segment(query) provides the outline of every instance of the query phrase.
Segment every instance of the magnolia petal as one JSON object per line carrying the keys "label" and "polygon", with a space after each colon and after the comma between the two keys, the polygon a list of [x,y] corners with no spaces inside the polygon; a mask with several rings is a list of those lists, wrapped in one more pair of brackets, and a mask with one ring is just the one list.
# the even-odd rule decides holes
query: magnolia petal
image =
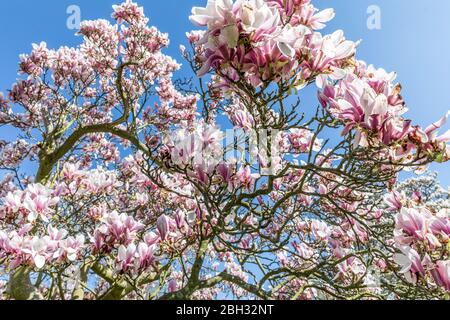
{"label": "magnolia petal", "polygon": [[45,264],[45,257],[44,257],[41,255],[36,255],[33,260],[35,265],[38,269],[42,269]]}
{"label": "magnolia petal", "polygon": [[324,10],[323,10],[318,13],[314,16],[315,20],[322,23],[327,22],[331,20],[335,17],[335,11],[333,8],[329,8]]}
{"label": "magnolia petal", "polygon": [[295,56],[295,52],[294,48],[292,48],[289,44],[282,42],[278,42],[277,44],[278,48],[282,54],[286,56],[287,57],[292,58]]}

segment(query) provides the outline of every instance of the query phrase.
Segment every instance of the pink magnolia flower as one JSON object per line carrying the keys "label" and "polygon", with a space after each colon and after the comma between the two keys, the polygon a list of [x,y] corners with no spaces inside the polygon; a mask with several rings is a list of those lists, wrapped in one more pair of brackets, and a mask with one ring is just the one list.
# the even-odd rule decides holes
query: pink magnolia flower
{"label": "pink magnolia flower", "polygon": [[304,23],[308,26],[315,30],[319,30],[325,28],[325,23],[331,21],[335,16],[335,10],[331,8],[327,9],[317,12],[318,10],[313,7],[315,6],[308,4],[300,10],[300,15],[297,19]]}
{"label": "pink magnolia flower", "polygon": [[24,206],[29,212],[28,217],[28,221],[31,222],[35,221],[39,216],[43,221],[48,222],[48,218],[47,215],[52,211],[51,207],[55,206],[59,201],[59,197],[52,197],[52,191],[40,184],[33,184],[29,185],[26,191],[24,201]]}
{"label": "pink magnolia flower", "polygon": [[59,241],[63,239],[67,236],[68,232],[64,229],[59,229],[55,228],[50,225],[47,227],[47,231],[49,236],[52,241]]}
{"label": "pink magnolia flower", "polygon": [[304,243],[303,242],[299,244],[295,242],[294,241],[293,246],[296,250],[299,256],[304,259],[307,260],[311,259],[314,255],[314,250]]}
{"label": "pink magnolia flower", "polygon": [[230,164],[224,163],[220,163],[222,164],[219,164],[216,170],[217,170],[217,172],[220,176],[224,184],[225,184],[232,188],[233,176],[233,171]]}
{"label": "pink magnolia flower", "polygon": [[41,269],[44,267],[47,257],[47,252],[48,242],[47,240],[43,238],[33,237],[22,251],[23,252],[30,255],[31,258],[36,268]]}
{"label": "pink magnolia flower", "polygon": [[444,216],[442,217],[435,217],[431,218],[429,226],[432,233],[436,235],[440,235],[440,236],[444,237],[444,240],[448,240],[450,237],[450,218]]}
{"label": "pink magnolia flower", "polygon": [[132,217],[125,214],[120,214],[116,211],[113,211],[103,218],[105,224],[101,226],[98,230],[99,232],[95,233],[96,240],[101,242],[102,238],[110,241],[119,243],[128,244],[132,242],[136,237],[136,233],[144,228],[144,225],[140,222],[137,221]]}
{"label": "pink magnolia flower", "polygon": [[230,18],[233,8],[231,0],[208,0],[207,7],[192,7],[192,14],[189,18],[191,22],[199,26],[207,26],[211,29],[219,25],[227,23],[227,18]]}
{"label": "pink magnolia flower", "polygon": [[60,242],[60,247],[62,251],[63,256],[68,257],[66,258],[70,261],[75,261],[77,258],[80,252],[83,248],[85,243],[85,237],[82,235],[78,235],[74,238],[75,237],[70,237]]}
{"label": "pink magnolia flower", "polygon": [[249,166],[241,166],[237,173],[236,174],[236,178],[238,182],[238,186],[242,186],[246,188],[247,190],[251,190],[254,187],[256,179],[257,179],[261,176],[260,175],[255,173],[251,173],[251,170]]}
{"label": "pink magnolia flower", "polygon": [[403,205],[404,196],[397,192],[398,191],[393,191],[393,192],[385,196],[384,200],[389,207],[390,210],[395,211],[399,211],[402,209]]}
{"label": "pink magnolia flower", "polygon": [[[292,148],[297,152],[306,153],[312,150],[317,152],[321,150],[322,140],[314,136],[314,133],[309,130],[305,129],[291,129],[290,134],[289,132],[288,138]],[[314,143],[312,142],[314,138]]]}
{"label": "pink magnolia flower", "polygon": [[417,210],[412,208],[408,209],[406,208],[402,208],[395,218],[396,222],[396,228],[401,230],[410,236],[419,238],[420,239],[425,239],[427,232],[427,215]]}
{"label": "pink magnolia flower", "polygon": [[239,9],[237,15],[240,19],[243,30],[248,33],[252,33],[256,32],[255,37],[258,37],[257,33],[269,32],[274,29],[278,26],[280,22],[280,17],[279,12],[274,6],[269,6],[267,2],[263,0],[250,0],[246,1],[238,1],[237,4],[239,4]]}
{"label": "pink magnolia flower", "polygon": [[155,244],[160,240],[160,236],[153,232],[148,232],[144,237],[144,241],[149,247]]}
{"label": "pink magnolia flower", "polygon": [[178,282],[176,280],[172,279],[173,280],[169,281],[168,290],[172,293],[177,291],[178,289]]}
{"label": "pink magnolia flower", "polygon": [[447,261],[439,261],[436,263],[436,267],[433,271],[432,269],[432,274],[435,280],[437,285],[440,286],[444,287],[446,290],[450,292],[450,260],[445,260]]}
{"label": "pink magnolia flower", "polygon": [[165,215],[162,215],[158,218],[157,223],[157,228],[160,236],[163,241],[165,241],[166,240],[170,230],[170,218]]}
{"label": "pink magnolia flower", "polygon": [[336,30],[333,34],[325,36],[323,39],[321,51],[323,52],[328,59],[337,60],[341,60],[350,56],[354,54],[356,47],[354,42],[345,39],[343,30]]}
{"label": "pink magnolia flower", "polygon": [[143,270],[147,269],[149,267],[153,264],[156,259],[154,255],[154,245],[149,246],[145,243],[139,243],[137,251],[138,252],[139,262],[139,267]]}
{"label": "pink magnolia flower", "polygon": [[3,200],[4,200],[4,204],[7,209],[11,212],[13,213],[17,213],[22,207],[23,203],[22,199],[23,193],[22,191],[17,191],[13,192],[9,192]]}
{"label": "pink magnolia flower", "polygon": [[181,210],[177,210],[177,211],[175,214],[175,216],[174,221],[175,219],[176,226],[178,230],[182,230],[185,228],[186,224],[186,216],[185,212]]}
{"label": "pink magnolia flower", "polygon": [[135,244],[131,243],[133,244],[128,245],[128,247],[121,245],[118,250],[117,263],[117,268],[119,271],[126,272],[130,270],[134,267],[136,252],[136,248]]}
{"label": "pink magnolia flower", "polygon": [[330,228],[328,226],[324,221],[314,220],[311,223],[311,229],[315,237],[316,237],[319,239],[324,240],[328,238],[330,236],[331,232]]}
{"label": "pink magnolia flower", "polygon": [[415,250],[410,247],[401,247],[400,249],[402,253],[394,255],[394,260],[397,264],[401,266],[401,273],[405,274],[407,281],[414,284],[417,282],[417,277],[425,275],[425,271],[420,257],[416,250]]}
{"label": "pink magnolia flower", "polygon": [[251,131],[253,129],[255,122],[251,114],[246,111],[242,106],[232,106],[227,109],[227,113],[236,128],[240,128],[247,132]]}
{"label": "pink magnolia flower", "polygon": [[359,259],[355,258],[352,257],[344,261],[337,265],[338,268],[338,272],[337,277],[340,277],[344,279],[350,278],[354,276],[360,276],[366,272],[366,268],[365,267]]}
{"label": "pink magnolia flower", "polygon": [[286,24],[277,34],[273,39],[275,42],[279,51],[286,57],[291,58],[291,59],[296,57],[297,52],[301,50],[305,41],[306,37],[312,33],[310,29],[303,25],[299,25],[294,27],[290,24]]}

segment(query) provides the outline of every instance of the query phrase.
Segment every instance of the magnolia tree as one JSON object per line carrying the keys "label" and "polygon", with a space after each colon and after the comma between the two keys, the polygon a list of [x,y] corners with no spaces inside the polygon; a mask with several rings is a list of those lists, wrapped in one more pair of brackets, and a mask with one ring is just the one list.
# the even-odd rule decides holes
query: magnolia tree
{"label": "magnolia tree", "polygon": [[[394,74],[356,60],[357,43],[347,40],[340,29],[326,36],[319,32],[334,15],[333,9],[319,10],[308,0],[209,0],[206,7],[194,7],[190,19],[198,29],[187,34],[189,48],[181,46],[181,53],[194,73],[192,79],[174,80],[174,73],[181,66],[162,51],[169,43],[167,35],[150,26],[142,8],[131,1],[113,7],[112,20],[85,21],[81,26],[82,43],[76,48],[48,49],[44,43],[34,45],[30,54],[20,56],[19,79],[0,101],[0,125],[18,134],[16,141],[0,141],[0,166],[3,170],[0,191],[0,291],[2,299],[441,299],[450,297],[450,225],[448,191],[441,189],[432,175],[398,185],[398,175],[405,170],[421,172],[432,162],[444,162],[450,159],[450,132],[438,134],[447,117],[423,129],[403,116],[407,110]],[[317,105],[305,105],[302,98],[308,92],[317,92]]]}

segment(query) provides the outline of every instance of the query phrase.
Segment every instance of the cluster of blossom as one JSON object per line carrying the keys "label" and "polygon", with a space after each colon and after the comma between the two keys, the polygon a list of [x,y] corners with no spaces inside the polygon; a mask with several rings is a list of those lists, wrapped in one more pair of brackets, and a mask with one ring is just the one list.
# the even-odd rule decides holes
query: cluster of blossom
{"label": "cluster of blossom", "polygon": [[91,162],[100,158],[107,167],[108,164],[120,161],[120,154],[119,149],[116,143],[107,139],[104,135],[91,135],[85,144],[83,148],[84,154],[84,158],[80,161],[83,165],[87,167]]}
{"label": "cluster of blossom", "polygon": [[171,163],[181,170],[186,170],[188,175],[206,187],[211,184],[224,185],[231,191],[238,188],[252,189],[259,174],[253,173],[248,165],[243,164],[238,167],[238,162],[234,157],[229,157],[228,161],[223,161],[227,146],[224,145],[224,136],[223,132],[213,125],[207,124],[198,124],[194,130],[188,129],[181,129],[177,131],[172,135],[167,143],[168,150]]}
{"label": "cluster of blossom", "polygon": [[0,208],[0,216],[9,220],[18,222],[20,226],[28,222],[33,223],[36,219],[41,219],[47,223],[60,199],[55,193],[54,191],[40,184],[31,184],[24,190],[16,190],[7,194],[3,200],[3,204]]}
{"label": "cluster of blossom", "polygon": [[[62,167],[60,176],[52,189],[40,184],[30,184],[23,190],[13,188],[1,198],[0,215],[6,227],[10,221],[22,227],[20,231],[3,231],[2,238],[1,255],[11,261],[11,266],[31,265],[41,269],[45,263],[49,266],[56,261],[71,263],[82,247],[93,254],[103,256],[112,254],[116,259],[118,272],[134,272],[147,270],[156,260],[154,255],[155,247],[162,241],[175,242],[191,232],[188,222],[196,220],[179,209],[172,218],[163,215],[159,217],[155,226],[157,233],[145,232],[146,226],[142,223],[148,223],[152,216],[142,217],[138,220],[126,214],[108,210],[107,200],[112,197],[117,201],[122,201],[124,210],[136,206],[141,206],[143,211],[152,209],[157,218],[157,210],[165,210],[149,203],[149,196],[142,192],[149,186],[155,190],[153,185],[146,179],[142,178],[142,172],[138,171],[135,161],[140,162],[143,156],[138,154],[125,160],[121,168],[126,176],[129,169],[141,173],[141,181],[138,175],[131,174],[125,188],[119,180],[118,172],[102,169],[86,170],[80,169],[80,165],[68,162]],[[79,229],[68,222],[72,219],[84,222],[83,232],[75,232],[74,237],[67,238],[67,232],[63,230],[59,233],[51,226],[60,224],[59,217],[67,217],[65,227]],[[93,197],[99,199],[98,205],[86,208],[80,203],[80,209],[84,213],[70,216],[69,209],[72,203],[82,202]],[[130,252],[134,252],[133,268],[130,267]],[[91,244],[84,246],[84,237],[91,238]],[[36,230],[49,230],[50,237],[45,234]],[[125,191],[126,198],[121,199],[120,190]],[[174,197],[171,201],[186,202]],[[32,264],[34,257],[38,257],[35,265]],[[189,208],[194,211],[195,205],[191,204]],[[130,192],[137,193],[129,198]],[[153,194],[153,200],[159,195]]]}
{"label": "cluster of blossom", "polygon": [[355,144],[364,148],[372,147],[387,146],[391,147],[388,157],[395,161],[409,156],[415,151],[420,151],[440,161],[444,161],[449,158],[450,152],[446,142],[450,141],[450,130],[438,137],[436,131],[444,125],[449,114],[437,122],[424,129],[411,125],[411,121],[401,116],[407,111],[404,100],[400,94],[401,86],[393,82],[396,77],[396,73],[388,73],[382,69],[375,69],[372,65],[366,66],[362,61],[356,61],[356,67],[337,82],[332,83],[326,80],[323,83],[323,89],[318,95],[323,107],[328,109],[333,116],[343,122],[345,127],[341,135],[347,135],[352,129],[356,130]]}
{"label": "cluster of blossom", "polygon": [[291,240],[291,249],[278,253],[278,260],[284,267],[288,267],[293,270],[306,270],[315,268],[320,262],[333,264],[337,260],[336,268],[331,271],[335,273],[334,281],[339,280],[349,284],[353,281],[354,277],[363,277],[367,270],[363,260],[358,257],[353,255],[355,243],[367,241],[367,233],[361,225],[353,219],[342,219],[336,226],[332,226],[325,222],[317,219],[311,220],[307,220],[297,217],[294,221],[294,229],[298,234],[298,240]]}
{"label": "cluster of blossom", "polygon": [[441,287],[445,290],[450,291],[450,257],[449,253],[450,235],[450,211],[445,209],[435,212],[420,203],[420,197],[416,197],[410,200],[405,199],[402,195],[394,191],[394,192],[386,197],[386,202],[391,210],[397,212],[395,219],[394,243],[399,252],[394,257],[395,262],[399,265],[401,269],[400,273],[404,274],[407,281],[413,284],[423,281],[426,283],[434,283],[437,287]]}
{"label": "cluster of blossom", "polygon": [[29,235],[33,225],[27,224],[18,231],[6,232],[8,231],[0,231],[0,257],[9,261],[9,268],[13,269],[22,265],[28,265],[38,269],[42,269],[46,263],[53,265],[68,263],[72,263],[76,260],[81,258],[82,251],[85,245],[85,238],[82,234],[75,237],[68,237],[68,232],[63,229],[58,230],[49,225],[45,236],[35,236]]}
{"label": "cluster of blossom", "polygon": [[214,170],[218,163],[223,157],[223,141],[224,135],[220,129],[216,126],[207,124],[197,123],[194,129],[187,128],[176,131],[173,135],[169,137],[168,145],[170,148],[170,158],[175,165],[181,168],[188,166],[196,166],[199,171],[211,172],[211,170]]}
{"label": "cluster of blossom", "polygon": [[103,168],[99,168],[92,170],[81,170],[79,164],[67,163],[63,166],[62,175],[62,180],[56,187],[58,194],[63,195],[71,194],[71,195],[87,193],[95,195],[109,194],[114,190],[122,186],[122,182],[118,181],[117,172],[106,170]]}
{"label": "cluster of blossom", "polygon": [[136,221],[133,217],[129,216],[124,213],[120,214],[115,211],[111,212],[108,212],[100,218],[103,224],[94,231],[92,240],[94,249],[97,252],[109,252],[118,245],[130,245],[137,237],[137,232],[142,230],[145,226],[143,224]]}
{"label": "cluster of blossom", "polygon": [[142,197],[148,196],[144,193],[149,187],[152,192],[157,191],[157,187],[151,180],[151,179],[142,172],[142,167],[144,167],[145,161],[142,152],[136,152],[135,154],[127,156],[123,161],[121,167],[121,171],[124,176],[129,177],[128,182],[129,186],[136,187]]}
{"label": "cluster of blossom", "polygon": [[[393,83],[395,75],[354,60],[355,44],[344,39],[342,31],[337,31],[331,35],[323,37],[313,30],[323,27],[322,23],[328,21],[334,15],[332,10],[325,10],[314,15],[315,10],[308,0],[297,3],[257,0],[253,1],[209,1],[206,8],[194,8],[191,20],[198,25],[208,27],[207,31],[199,37],[195,45],[203,47],[201,60],[203,67],[199,72],[200,76],[212,69],[223,79],[233,84],[243,79],[250,79],[251,84],[257,87],[265,82],[269,83],[283,77],[289,79],[293,77],[292,70],[301,70],[295,85],[306,84],[315,79],[317,83],[324,90],[319,94],[322,104],[337,118],[345,123],[344,135],[356,128],[355,144],[364,147],[376,147],[382,145],[392,146],[391,152],[388,156],[394,160],[411,156],[412,151],[419,150],[427,156],[443,161],[449,157],[449,148],[444,144],[450,140],[450,131],[438,137],[436,131],[445,123],[444,119],[423,130],[419,126],[411,126],[411,121],[403,118],[402,114],[407,111],[400,93],[401,87]],[[239,112],[235,112],[231,118],[234,124],[248,130],[254,120],[246,110]]]}
{"label": "cluster of blossom", "polygon": [[159,247],[167,244],[174,245],[177,241],[181,241],[184,236],[188,234],[188,219],[182,210],[175,212],[174,219],[163,214],[156,220],[156,232],[151,231],[145,232],[145,226],[128,215],[115,212],[107,213],[99,220],[103,222],[94,232],[92,239],[93,252],[97,254],[109,254],[117,249],[116,260],[116,270],[125,273],[129,272],[135,274],[144,271],[153,266],[157,260],[156,252]]}
{"label": "cluster of blossom", "polygon": [[[312,130],[307,128],[298,128],[292,129],[288,132],[278,132],[272,136],[273,142],[270,146],[270,154],[266,151],[267,147],[262,143],[257,142],[256,133],[251,126],[237,127],[244,130],[244,134],[240,136],[239,131],[230,130],[225,134],[215,125],[201,123],[196,125],[194,129],[183,128],[174,132],[169,138],[166,144],[172,165],[182,170],[186,170],[190,176],[194,178],[204,185],[216,182],[227,185],[229,191],[241,188],[252,189],[256,180],[260,177],[260,173],[253,173],[250,167],[243,159],[247,150],[247,141],[250,160],[260,165],[261,172],[270,167],[276,172],[281,169],[284,156],[290,153],[297,157],[301,154],[320,151],[322,146],[322,139],[317,138]],[[233,113],[233,117],[238,119],[242,113]],[[268,132],[261,130],[259,137]],[[237,154],[240,158],[239,160],[232,156]],[[236,140],[240,141],[236,147]]]}
{"label": "cluster of blossom", "polygon": [[10,144],[3,143],[0,140],[0,167],[3,168],[11,168],[9,169],[17,168],[20,164],[25,158],[29,157],[29,158],[33,156],[36,150],[31,146],[24,139],[20,139]]}
{"label": "cluster of blossom", "polygon": [[[227,273],[236,277],[246,282],[250,281],[249,280],[249,276],[242,268],[241,264],[236,261],[236,257],[233,253],[225,252],[218,257],[225,265],[225,269]],[[230,287],[231,291],[238,297],[245,297],[248,293],[240,287],[231,284]]]}
{"label": "cluster of blossom", "polygon": [[0,196],[1,198],[5,197],[8,193],[15,191],[17,188],[15,184],[14,183],[15,175],[11,173],[8,173],[7,175],[6,173],[0,182]]}
{"label": "cluster of blossom", "polygon": [[[79,34],[83,36],[83,42],[79,47],[73,48],[63,47],[56,50],[49,49],[45,43],[34,44],[30,54],[21,55],[19,72],[27,77],[16,82],[10,91],[9,99],[0,98],[0,123],[11,123],[20,128],[41,128],[46,123],[56,124],[61,117],[78,120],[84,124],[109,123],[114,116],[114,109],[122,106],[128,114],[132,108],[147,111],[140,121],[163,128],[176,123],[192,123],[195,117],[197,97],[193,95],[184,95],[175,89],[171,79],[173,72],[179,69],[180,65],[170,57],[162,54],[161,49],[169,44],[167,35],[159,32],[156,28],[147,26],[148,20],[143,14],[143,9],[131,1],[115,7],[113,17],[117,23],[113,24],[105,20],[87,21],[81,24]],[[141,97],[153,87],[160,99],[160,103],[146,109],[138,105]],[[23,106],[24,113],[10,112],[9,103]],[[71,127],[66,128],[59,124],[59,128],[45,127],[50,131],[68,131]],[[73,103],[71,96],[77,96],[79,105]],[[134,103],[129,106],[123,101],[125,97]],[[120,89],[116,86],[120,81]]]}
{"label": "cluster of blossom", "polygon": [[323,36],[317,31],[325,27],[324,23],[334,18],[334,10],[328,9],[319,12],[309,1],[243,0],[234,1],[230,0],[209,0],[206,8],[194,7],[190,19],[195,25],[207,27],[207,32],[191,34],[189,39],[201,48],[196,50],[200,55],[197,59],[202,66],[198,73],[200,77],[212,69],[228,84],[240,80],[246,79],[251,86],[258,87],[271,81],[288,80],[296,76],[294,83],[298,87],[303,86],[320,74],[324,73],[333,75],[342,73],[341,68],[346,65],[346,60],[355,53],[356,44],[345,39],[341,30],[330,35]]}
{"label": "cluster of blossom", "polygon": [[129,244],[126,248],[123,244],[118,248],[118,252],[116,260],[116,270],[125,273],[132,272],[130,273],[138,274],[148,269],[154,265],[156,261],[156,258],[154,254],[155,248],[154,244],[149,245],[148,243],[144,242],[140,242],[137,247],[134,243]]}
{"label": "cluster of blossom", "polygon": [[[143,240],[136,245],[137,238],[135,233],[142,227],[137,223],[132,221],[130,217],[123,215],[118,219],[117,215],[112,214],[117,218],[111,223],[111,217],[109,217],[107,222],[94,235],[95,246],[104,248],[107,242],[110,244],[106,249],[111,248],[111,243],[115,243],[116,248],[118,243],[122,243],[118,248],[116,260],[116,270],[125,273],[138,274],[154,266],[158,260],[156,252],[159,248],[167,245],[171,246],[182,245],[184,236],[189,234],[188,218],[183,211],[178,210],[172,218],[163,214],[156,221],[156,232],[148,232],[143,236]],[[173,279],[169,283],[169,292],[175,291],[177,287],[177,282]],[[104,239],[109,239],[106,243]]]}

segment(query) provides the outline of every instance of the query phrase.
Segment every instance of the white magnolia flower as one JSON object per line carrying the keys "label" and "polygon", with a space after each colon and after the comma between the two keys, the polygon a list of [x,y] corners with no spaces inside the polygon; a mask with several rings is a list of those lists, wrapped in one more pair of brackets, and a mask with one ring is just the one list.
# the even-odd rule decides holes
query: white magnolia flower
{"label": "white magnolia flower", "polygon": [[276,7],[271,7],[267,5],[266,1],[262,0],[249,0],[241,3],[240,11],[240,15],[241,21],[243,27],[246,32],[253,32],[257,30],[267,30],[274,27],[278,26],[280,22],[280,17],[279,12]]}
{"label": "white magnolia flower", "polygon": [[336,30],[333,34],[324,36],[322,44],[322,51],[326,56],[328,58],[338,60],[342,59],[347,58],[354,54],[356,49],[356,44],[353,42],[345,39],[344,34],[342,30]]}
{"label": "white magnolia flower", "polygon": [[189,18],[192,23],[199,26],[208,26],[208,28],[212,28],[217,25],[225,22],[226,18],[231,16],[233,4],[232,0],[208,0],[207,7],[192,7],[192,14]]}

